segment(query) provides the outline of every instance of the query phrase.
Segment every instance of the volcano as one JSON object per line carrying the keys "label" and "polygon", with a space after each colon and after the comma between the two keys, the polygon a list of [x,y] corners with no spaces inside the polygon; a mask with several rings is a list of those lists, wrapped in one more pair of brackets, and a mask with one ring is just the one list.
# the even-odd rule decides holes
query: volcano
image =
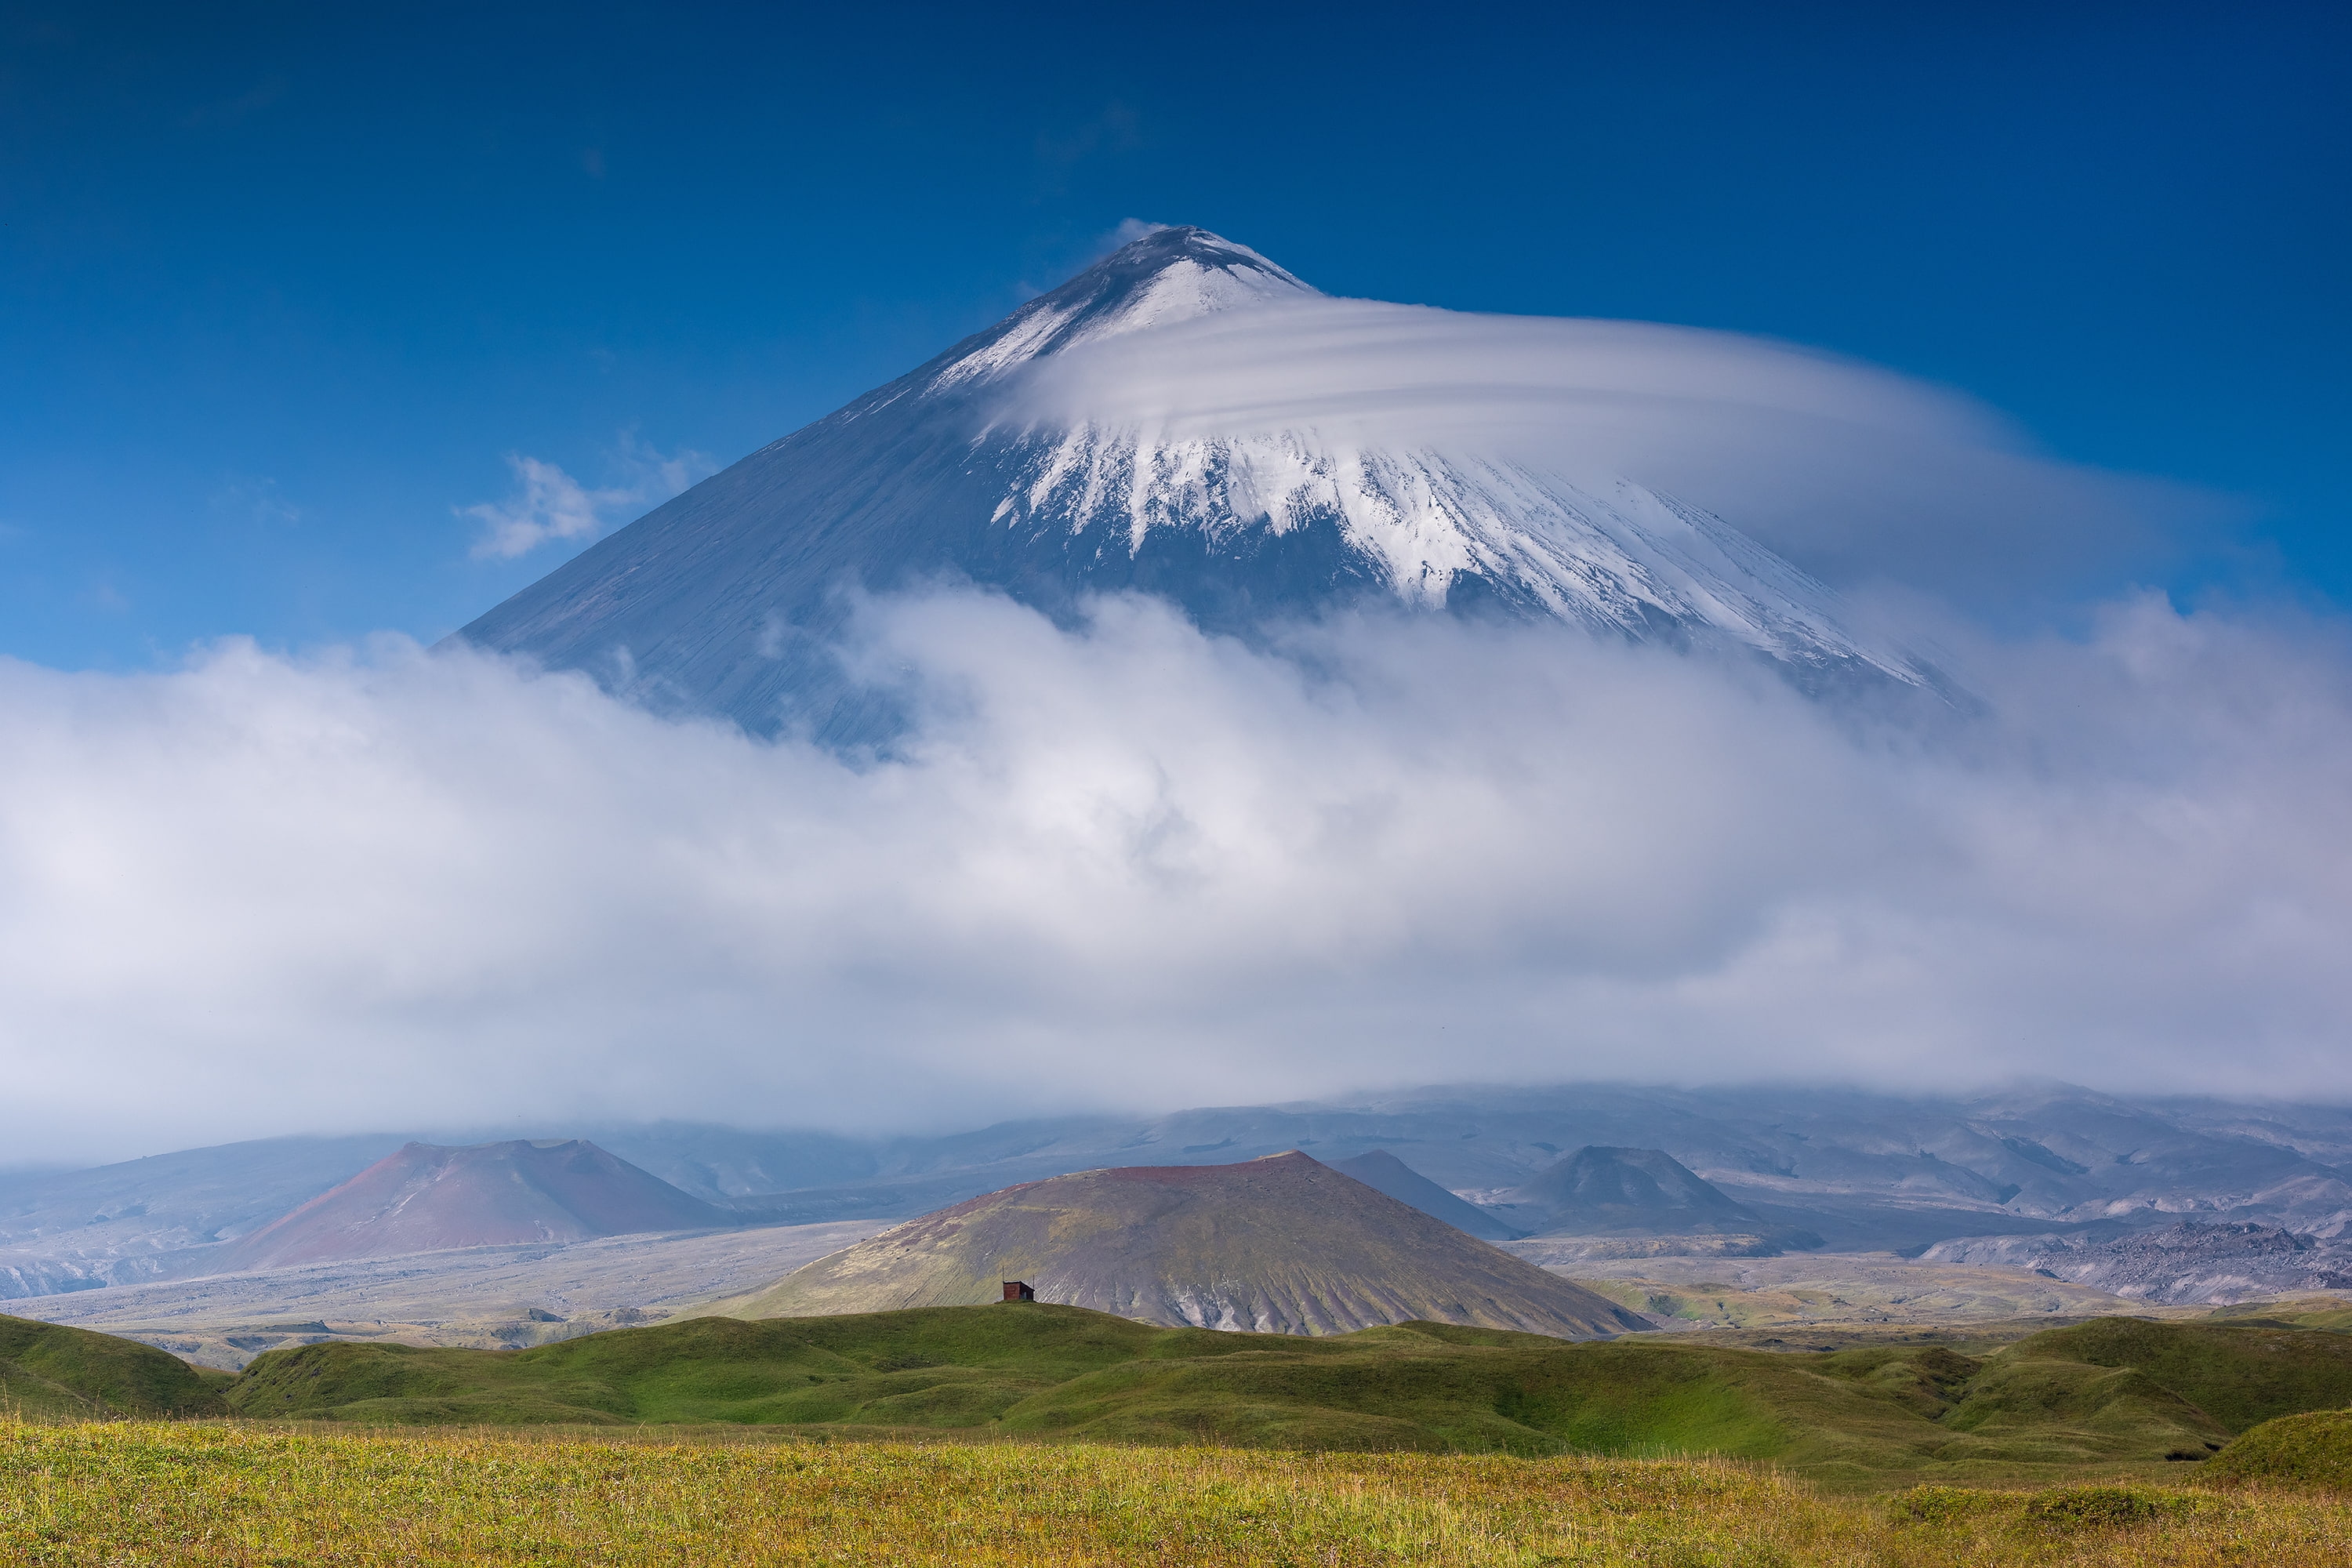
{"label": "volcano", "polygon": [[1382,1149],[1335,1163],[1333,1168],[1398,1201],[1440,1219],[1470,1235],[1491,1240],[1517,1238],[1521,1232],[1416,1172],[1389,1151]]}
{"label": "volcano", "polygon": [[[1433,370],[1405,387],[1363,387],[1362,345],[1490,319],[1328,298],[1257,252],[1194,226],[1155,230],[921,366],[703,481],[549,574],[457,633],[473,645],[577,670],[656,707],[729,715],[758,734],[795,728],[829,742],[866,742],[891,731],[896,700],[845,667],[840,652],[858,591],[884,593],[949,583],[998,591],[1067,623],[1091,595],[1132,590],[1171,599],[1205,630],[1236,633],[1362,605],[1568,622],[1605,637],[1754,653],[1813,683],[1860,679],[1926,685],[1930,672],[1846,627],[1830,591],[1717,517],[1626,479],[1563,473],[1480,447],[1481,406]],[[1279,328],[1287,336],[1275,371],[1235,366],[1231,351]]]}
{"label": "volcano", "polygon": [[1526,1213],[1539,1219],[1542,1235],[1561,1235],[1756,1233],[1771,1228],[1767,1221],[1660,1150],[1587,1145],[1544,1170],[1507,1196],[1514,1216]]}
{"label": "volcano", "polygon": [[805,1267],[727,1309],[744,1317],[813,1316],[998,1301],[1007,1280],[1027,1282],[1040,1300],[1079,1306],[1150,1322],[1249,1331],[1323,1334],[1414,1320],[1528,1331],[1580,1340],[1652,1327],[1650,1322],[1295,1151],[1229,1165],[1118,1168],[1080,1173],[1008,1188],[919,1217]]}
{"label": "volcano", "polygon": [[211,1265],[219,1272],[235,1272],[462,1247],[537,1242],[560,1243],[635,1232],[715,1228],[737,1223],[735,1218],[583,1140],[499,1142],[454,1147],[411,1142],[341,1184],[241,1238]]}

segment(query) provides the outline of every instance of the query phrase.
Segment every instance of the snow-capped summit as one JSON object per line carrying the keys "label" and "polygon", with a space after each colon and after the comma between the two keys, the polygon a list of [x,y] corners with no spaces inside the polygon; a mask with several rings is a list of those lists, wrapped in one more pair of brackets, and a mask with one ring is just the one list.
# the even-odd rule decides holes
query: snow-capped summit
{"label": "snow-capped summit", "polygon": [[1158,229],[1131,243],[1064,286],[1024,305],[994,327],[953,347],[937,360],[928,389],[936,390],[1003,375],[1043,355],[1219,311],[1320,294],[1255,251],[1194,226],[1173,226]]}
{"label": "snow-capped summit", "polygon": [[1255,251],[1193,226],[1156,229],[912,372],[741,460],[583,552],[462,630],[473,643],[588,671],[672,707],[727,713],[759,733],[799,722],[836,742],[872,738],[878,722],[831,653],[847,612],[841,590],[966,580],[1061,616],[1088,594],[1134,590],[1169,597],[1206,627],[1232,631],[1362,602],[1565,620],[1606,636],[1752,650],[1808,677],[1922,680],[1908,657],[1853,634],[1828,590],[1720,519],[1624,477],[1559,459],[1551,435],[1597,419],[1576,341],[1552,344],[1547,325],[1328,298]]}

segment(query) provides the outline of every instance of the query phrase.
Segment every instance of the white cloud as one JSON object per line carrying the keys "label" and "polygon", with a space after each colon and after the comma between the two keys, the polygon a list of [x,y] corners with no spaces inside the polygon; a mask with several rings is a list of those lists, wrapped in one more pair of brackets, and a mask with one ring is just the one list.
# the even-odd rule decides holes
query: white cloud
{"label": "white cloud", "polygon": [[1096,257],[1106,256],[1139,240],[1170,226],[1169,225],[1143,220],[1130,216],[1122,220],[1097,243]]}
{"label": "white cloud", "polygon": [[591,489],[556,464],[513,452],[505,458],[516,482],[516,491],[503,501],[477,503],[458,510],[458,515],[478,521],[483,528],[470,552],[475,559],[514,559],[552,540],[593,539],[630,510],[672,498],[715,469],[705,454],[687,449],[666,457],[625,431],[609,461],[621,478],[615,485]]}
{"label": "white cloud", "polygon": [[2340,1024],[2352,1006],[2352,665],[2340,630],[2113,605],[2092,640],[1965,649],[1987,710],[1866,716],[1823,709],[1748,668],[1592,643],[1570,632],[1400,620],[1339,623],[1269,653],[1204,637],[1150,603],[1111,600],[1076,633],[993,598],[954,596],[872,605],[866,658],[919,680],[925,718],[905,759],[860,770],[815,750],[647,715],[568,677],[399,643],[299,662],[230,642],[168,675],[77,675],[0,663],[0,1120],[18,1157],[118,1153],[288,1130],[676,1114],[766,1123],[939,1124],[1064,1107],[1248,1101],[1427,1079],[1825,1078],[1948,1085],[2045,1072],[2116,1087],[2352,1094]]}
{"label": "white cloud", "polygon": [[2100,583],[2115,581],[2114,567],[2157,558],[2180,529],[2222,521],[2231,505],[2183,487],[2053,462],[1999,413],[1958,393],[1822,352],[1738,334],[1641,322],[1485,315],[1309,296],[1111,337],[1042,360],[1006,393],[1006,419],[1139,429],[1162,440],[1284,433],[1312,447],[1480,453],[1506,458],[1586,486],[1619,475],[1702,505],[1806,567],[1844,584],[1886,578],[1944,589],[2029,588],[2097,568]]}

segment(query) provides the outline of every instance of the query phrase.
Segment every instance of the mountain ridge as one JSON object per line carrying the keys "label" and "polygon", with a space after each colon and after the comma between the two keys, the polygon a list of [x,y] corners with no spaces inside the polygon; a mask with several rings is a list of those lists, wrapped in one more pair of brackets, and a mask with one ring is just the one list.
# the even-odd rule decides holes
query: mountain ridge
{"label": "mountain ridge", "polygon": [[[1946,1239],[2039,1232],[2093,1237],[2193,1220],[2278,1226],[2326,1239],[2352,1227],[2352,1110],[2176,1097],[2133,1099],[2063,1085],[2030,1085],[1959,1096],[1910,1096],[1759,1086],[1695,1090],[1598,1084],[1430,1086],[1323,1102],[1194,1108],[1145,1118],[1084,1116],[1012,1121],[941,1135],[853,1137],[835,1132],[660,1123],[577,1128],[619,1156],[709,1203],[731,1205],[730,1225],[902,1219],[1020,1182],[1138,1160],[1161,1163],[1244,1158],[1297,1147],[1333,1163],[1385,1148],[1442,1187],[1490,1204],[1582,1144],[1658,1147],[1767,1219],[1820,1233],[1834,1250],[1917,1250]],[[0,1297],[23,1300],[201,1272],[236,1238],[318,1195],[412,1138],[455,1143],[468,1129],[329,1139],[275,1139],[180,1152],[72,1172],[0,1173]]]}

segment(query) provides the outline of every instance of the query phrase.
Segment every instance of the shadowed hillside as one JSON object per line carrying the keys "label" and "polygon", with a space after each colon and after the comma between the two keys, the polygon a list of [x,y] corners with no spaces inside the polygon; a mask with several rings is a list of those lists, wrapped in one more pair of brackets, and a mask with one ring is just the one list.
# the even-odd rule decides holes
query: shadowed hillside
{"label": "shadowed hillside", "polygon": [[1491,1240],[1511,1239],[1523,1233],[1420,1173],[1387,1150],[1373,1150],[1351,1159],[1333,1162],[1331,1167],[1396,1200],[1439,1219],[1470,1235]]}
{"label": "shadowed hillside", "polygon": [[466,1247],[530,1242],[560,1242],[639,1232],[719,1227],[737,1220],[583,1140],[512,1142],[452,1148],[413,1142],[235,1244],[211,1261],[215,1271],[231,1272]]}
{"label": "shadowed hillside", "polygon": [[1482,1242],[1296,1152],[1237,1164],[1105,1169],[1009,1188],[918,1218],[795,1271],[772,1288],[729,1305],[740,1317],[801,1316],[985,1302],[999,1296],[1001,1280],[1026,1279],[1043,1299],[1160,1324],[1318,1335],[1416,1319],[1586,1339],[1651,1327],[1646,1319]]}
{"label": "shadowed hillside", "polygon": [[1544,1170],[1509,1194],[1513,1214],[1544,1235],[1760,1233],[1769,1223],[1659,1150],[1588,1145]]}

